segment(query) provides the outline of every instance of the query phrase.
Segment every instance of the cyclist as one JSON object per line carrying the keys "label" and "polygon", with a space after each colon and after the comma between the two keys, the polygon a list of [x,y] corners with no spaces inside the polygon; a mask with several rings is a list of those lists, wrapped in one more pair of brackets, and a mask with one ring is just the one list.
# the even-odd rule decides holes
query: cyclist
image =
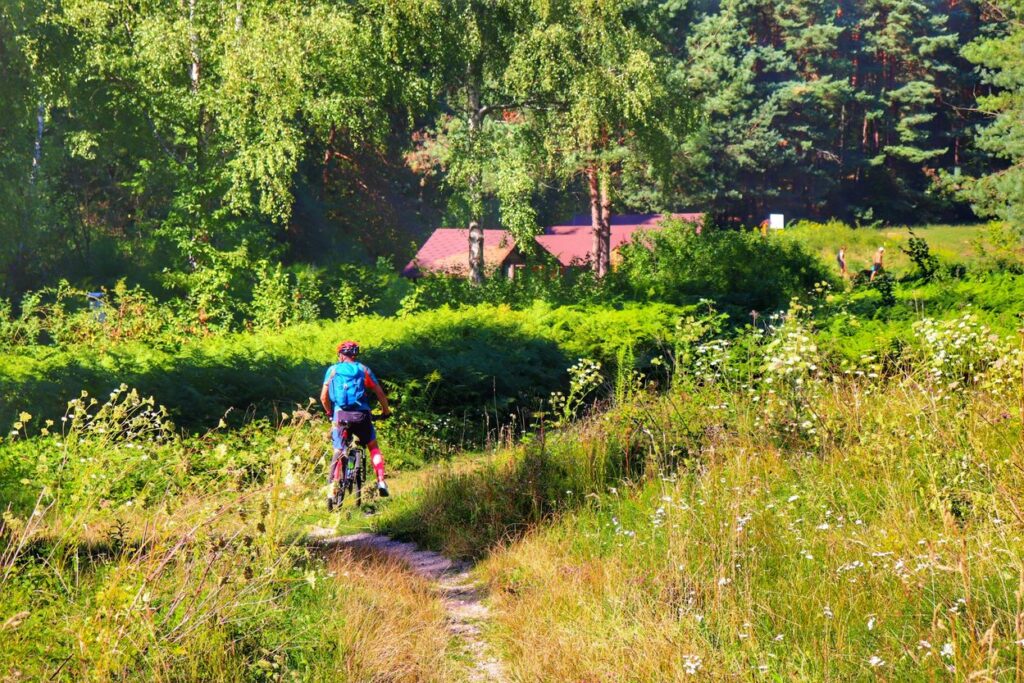
{"label": "cyclist", "polygon": [[368,450],[377,480],[378,493],[386,497],[389,493],[385,478],[384,460],[378,445],[366,390],[370,389],[379,401],[383,417],[390,414],[388,399],[372,371],[366,366],[356,360],[360,349],[355,341],[343,341],[337,348],[339,362],[327,369],[320,397],[321,402],[332,422],[332,437],[334,452],[329,476],[333,476],[336,464],[345,448],[343,431],[347,428],[349,435],[356,437]]}

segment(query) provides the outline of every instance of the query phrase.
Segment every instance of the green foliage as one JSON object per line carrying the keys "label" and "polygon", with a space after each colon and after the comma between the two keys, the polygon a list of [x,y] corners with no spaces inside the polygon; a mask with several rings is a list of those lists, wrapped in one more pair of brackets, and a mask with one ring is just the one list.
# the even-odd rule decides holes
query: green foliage
{"label": "green foliage", "polygon": [[939,262],[937,257],[931,253],[928,243],[925,239],[916,235],[913,230],[910,230],[910,237],[904,251],[910,258],[917,267],[919,277],[926,281],[931,280],[935,275],[939,269]]}
{"label": "green foliage", "polygon": [[697,235],[689,224],[676,223],[667,229],[647,236],[654,249],[638,244],[625,248],[623,262],[618,274],[624,286],[635,296],[677,303],[693,302],[700,298],[711,299],[745,317],[750,310],[768,311],[782,308],[792,297],[807,294],[820,282],[835,282],[835,275],[828,270],[798,242],[773,236],[763,237],[754,232],[712,231]]}
{"label": "green foliage", "polygon": [[975,241],[975,248],[980,254],[983,267],[993,271],[1005,271],[1020,273],[1024,267],[1024,259],[1020,258],[1024,250],[1021,241],[1020,231],[1014,228],[1007,223],[994,220],[987,225],[984,234]]}
{"label": "green foliage", "polygon": [[262,261],[258,266],[256,283],[253,289],[253,299],[250,311],[250,319],[257,328],[268,328],[279,329],[285,325],[316,321],[320,317],[319,302],[320,297],[319,276],[315,270],[307,268],[300,269],[293,273],[287,273],[279,263],[272,269],[266,261]]}
{"label": "green foliage", "polygon": [[896,298],[895,294],[896,286],[894,277],[889,273],[883,270],[872,280],[870,280],[870,286],[879,292],[881,299],[882,306],[893,306],[896,302]]}
{"label": "green foliage", "polygon": [[287,410],[318,395],[324,369],[334,359],[334,348],[340,339],[357,339],[365,350],[364,359],[382,379],[400,385],[431,385],[429,411],[469,419],[467,434],[477,435],[485,415],[500,422],[514,405],[533,406],[564,383],[561,374],[568,357],[588,356],[612,364],[620,344],[633,343],[639,354],[649,357],[672,328],[680,310],[670,306],[615,308],[601,307],[555,308],[541,304],[522,311],[488,305],[453,310],[444,308],[399,318],[350,316],[333,323],[302,324],[256,332],[219,335],[186,343],[154,345],[150,340],[120,343],[104,354],[80,353],[75,346],[63,351],[28,348],[24,353],[6,355],[0,365],[0,422],[10,422],[21,409],[46,417],[63,414],[66,403],[85,389],[94,395],[104,395],[124,382],[166,405],[177,423],[192,428],[215,424],[229,410],[237,420],[249,409],[268,415],[279,406]]}
{"label": "green foliage", "polygon": [[686,34],[687,89],[700,97],[700,129],[684,141],[675,188],[684,201],[721,215],[759,221],[771,212],[921,223],[928,214],[955,212],[947,197],[931,191],[936,169],[969,163],[987,167],[985,155],[964,144],[980,115],[956,116],[939,103],[958,99],[966,104],[979,80],[955,49],[977,35],[982,23],[971,4],[953,9],[938,1],[887,0],[847,3],[838,14],[832,4],[815,0],[801,0],[783,5],[737,0],[711,4]]}

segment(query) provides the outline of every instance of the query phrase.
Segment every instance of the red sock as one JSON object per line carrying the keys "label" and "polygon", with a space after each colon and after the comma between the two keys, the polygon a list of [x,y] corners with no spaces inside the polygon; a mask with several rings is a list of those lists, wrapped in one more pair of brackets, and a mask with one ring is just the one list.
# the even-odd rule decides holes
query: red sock
{"label": "red sock", "polygon": [[379,448],[376,446],[370,449],[371,461],[378,480],[380,481],[385,478],[385,465],[383,456]]}

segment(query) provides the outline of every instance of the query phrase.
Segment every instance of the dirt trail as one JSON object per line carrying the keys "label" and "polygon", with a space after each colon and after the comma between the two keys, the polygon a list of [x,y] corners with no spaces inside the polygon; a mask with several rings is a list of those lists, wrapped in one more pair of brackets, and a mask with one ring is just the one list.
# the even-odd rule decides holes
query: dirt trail
{"label": "dirt trail", "polygon": [[397,541],[383,535],[363,532],[344,536],[331,536],[329,530],[318,528],[314,534],[325,546],[340,548],[346,547],[368,549],[397,559],[408,565],[413,572],[433,583],[448,615],[448,627],[450,632],[464,643],[466,653],[469,659],[469,682],[501,682],[506,680],[499,660],[494,657],[482,637],[480,625],[489,617],[488,608],[482,603],[483,589],[470,576],[470,565],[452,560],[436,552],[421,549],[413,543]]}

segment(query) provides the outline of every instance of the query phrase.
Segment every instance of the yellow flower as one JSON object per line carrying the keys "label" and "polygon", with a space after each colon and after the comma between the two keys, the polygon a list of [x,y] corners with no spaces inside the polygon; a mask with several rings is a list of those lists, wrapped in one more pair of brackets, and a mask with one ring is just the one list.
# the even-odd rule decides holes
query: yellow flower
{"label": "yellow flower", "polygon": [[32,417],[29,413],[22,411],[19,416],[19,420],[24,423],[29,421],[33,418]]}

